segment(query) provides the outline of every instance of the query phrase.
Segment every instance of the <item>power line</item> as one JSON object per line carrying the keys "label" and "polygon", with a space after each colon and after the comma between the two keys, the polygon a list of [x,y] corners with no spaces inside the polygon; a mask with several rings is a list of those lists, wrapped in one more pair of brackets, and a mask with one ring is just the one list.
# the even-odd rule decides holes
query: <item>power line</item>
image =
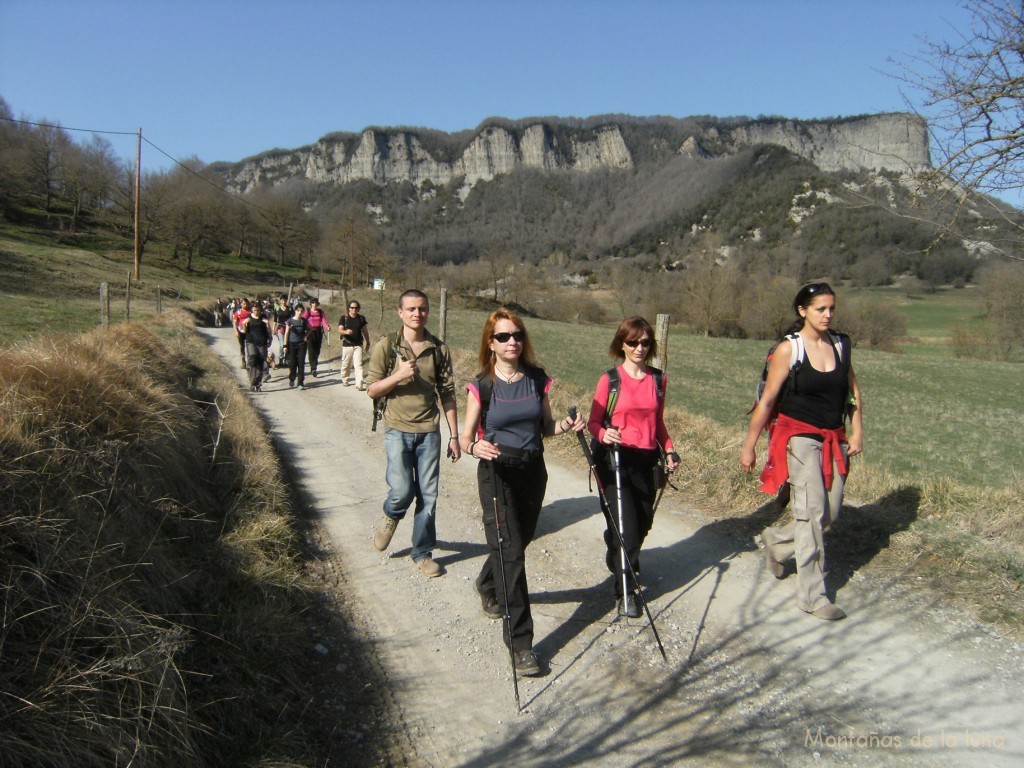
{"label": "power line", "polygon": [[166,157],[181,168],[218,191],[228,196],[265,213],[269,214],[273,213],[247,199],[220,186],[171,155],[144,136],[142,136],[142,140],[148,145]]}
{"label": "power line", "polygon": [[273,212],[249,200],[218,185],[193,169],[158,146],[141,134],[141,129],[137,131],[121,131],[101,130],[67,127],[62,125],[17,119],[0,116],[0,120],[29,126],[51,128],[68,131],[98,134],[140,137],[144,142],[178,166],[218,191],[240,202],[269,215]]}
{"label": "power line", "polygon": [[137,131],[129,131],[131,132],[77,128],[64,126],[57,124],[52,124],[23,120],[0,116],[0,120],[19,124],[39,127],[54,128],[62,130],[98,134],[133,136],[137,136]]}

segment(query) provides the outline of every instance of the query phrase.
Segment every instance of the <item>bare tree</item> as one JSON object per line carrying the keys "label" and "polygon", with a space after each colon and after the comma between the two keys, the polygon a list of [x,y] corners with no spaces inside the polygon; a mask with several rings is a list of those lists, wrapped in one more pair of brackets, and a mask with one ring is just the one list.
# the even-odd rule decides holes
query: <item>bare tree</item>
{"label": "bare tree", "polygon": [[[966,201],[970,192],[995,194],[1018,191],[1024,188],[1024,9],[1018,0],[968,0],[964,6],[972,18],[970,30],[956,32],[954,42],[925,42],[925,50],[905,63],[897,62],[901,69],[897,77],[921,95],[921,111],[928,120],[932,135],[935,169],[926,175],[941,199],[954,201],[954,217]],[[1024,224],[1006,208],[997,210],[1020,231]]]}

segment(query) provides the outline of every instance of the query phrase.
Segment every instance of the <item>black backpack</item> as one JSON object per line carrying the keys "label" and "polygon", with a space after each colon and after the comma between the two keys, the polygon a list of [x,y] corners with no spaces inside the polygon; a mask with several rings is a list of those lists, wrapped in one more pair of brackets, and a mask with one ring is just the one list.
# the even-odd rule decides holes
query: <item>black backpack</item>
{"label": "black backpack", "polygon": [[[806,355],[803,339],[799,333],[792,333],[787,335],[772,345],[768,351],[760,378],[755,389],[755,401],[746,414],[752,413],[763,394],[770,364],[775,352],[783,340],[790,340],[790,360],[788,376],[780,391],[766,425],[765,430],[769,431],[776,421],[782,404],[787,394],[794,389],[796,372]],[[829,330],[828,335],[829,339],[836,351],[838,363],[848,371],[849,354],[844,355],[844,344],[842,336]]]}

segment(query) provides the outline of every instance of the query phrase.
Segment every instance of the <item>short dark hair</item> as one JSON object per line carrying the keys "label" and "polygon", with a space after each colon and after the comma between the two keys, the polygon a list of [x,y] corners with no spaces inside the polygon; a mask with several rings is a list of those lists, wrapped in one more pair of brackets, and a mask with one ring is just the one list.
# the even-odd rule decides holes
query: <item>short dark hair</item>
{"label": "short dark hair", "polygon": [[404,291],[399,298],[398,305],[399,309],[403,308],[405,298],[418,298],[426,301],[429,308],[429,300],[425,293],[418,289],[409,289]]}

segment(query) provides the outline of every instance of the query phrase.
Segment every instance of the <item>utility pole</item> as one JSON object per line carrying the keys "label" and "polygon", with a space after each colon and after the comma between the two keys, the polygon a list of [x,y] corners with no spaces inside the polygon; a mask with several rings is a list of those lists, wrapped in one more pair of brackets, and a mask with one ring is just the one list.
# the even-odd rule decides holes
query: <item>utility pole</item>
{"label": "utility pole", "polygon": [[140,218],[141,173],[141,151],[142,131],[141,127],[138,129],[135,188],[134,211],[134,275],[137,283],[140,279],[141,251]]}

